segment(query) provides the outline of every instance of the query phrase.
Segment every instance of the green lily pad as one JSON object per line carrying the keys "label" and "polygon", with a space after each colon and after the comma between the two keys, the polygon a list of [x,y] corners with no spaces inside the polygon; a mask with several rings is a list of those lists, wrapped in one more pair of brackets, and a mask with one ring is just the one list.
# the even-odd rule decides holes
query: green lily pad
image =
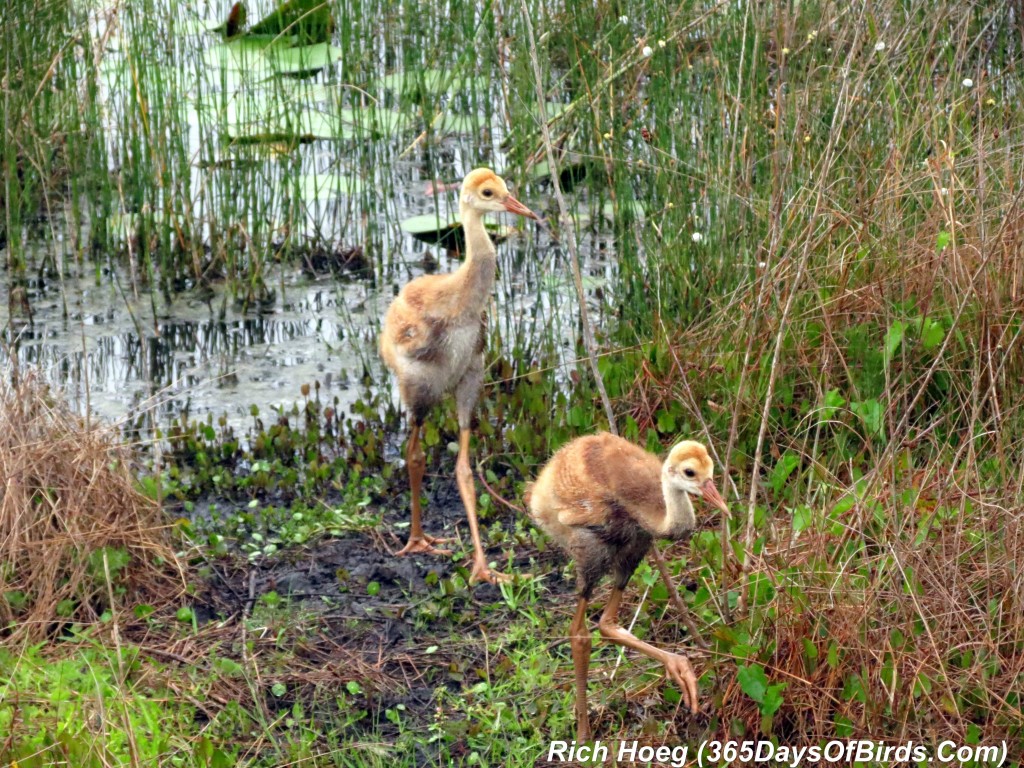
{"label": "green lily pad", "polygon": [[[464,244],[464,234],[457,213],[444,218],[435,213],[430,213],[410,217],[400,222],[400,228],[422,242],[440,245],[451,250],[461,250]],[[488,222],[484,224],[494,242],[501,242],[513,234],[515,230],[511,226]]]}
{"label": "green lily pad", "polygon": [[466,114],[454,114],[450,112],[444,112],[431,123],[431,127],[436,134],[447,135],[453,134],[464,135],[474,134],[487,124],[486,117],[482,115]]}
{"label": "green lily pad", "polygon": [[332,64],[340,59],[342,55],[342,50],[327,43],[317,43],[310,45],[302,45],[287,47],[272,46],[270,50],[275,69],[282,74],[317,71]]}
{"label": "green lily pad", "polygon": [[331,65],[342,57],[342,50],[327,43],[318,43],[306,45],[293,45],[294,38],[268,38],[249,35],[210,46],[203,55],[206,68],[213,71],[213,82],[219,82],[217,72],[238,73],[251,80],[262,80],[276,75],[305,74],[312,73]]}
{"label": "green lily pad", "polygon": [[318,82],[300,81],[295,83],[292,89],[297,99],[307,104],[322,102],[334,104],[338,103],[343,92],[351,87],[343,84],[327,84]]}
{"label": "green lily pad", "polygon": [[341,118],[337,114],[324,112],[317,110],[307,109],[291,114],[278,114],[273,121],[274,125],[285,131],[299,136],[327,140],[339,138],[344,138],[344,130]]}
{"label": "green lily pad", "polygon": [[217,92],[207,91],[194,105],[199,121],[211,121],[223,131],[235,133],[247,126],[259,124],[267,119],[279,97],[265,89],[250,89],[246,88],[231,92],[225,91]]}
{"label": "green lily pad", "polygon": [[396,135],[410,128],[410,121],[407,115],[396,111],[376,106],[360,108],[344,108],[340,110],[340,121],[348,136],[343,138],[361,139],[368,138],[380,138]]}
{"label": "green lily pad", "polygon": [[435,69],[408,69],[377,78],[374,83],[403,97],[414,99],[420,95],[438,96],[446,93],[469,92],[485,92],[489,84],[488,78],[480,76],[456,76],[450,71]]}
{"label": "green lily pad", "polygon": [[400,221],[400,228],[417,239],[430,244],[446,244],[450,239],[453,243],[456,238],[455,232],[462,229],[457,216],[443,217],[435,213],[430,213],[410,217]]}
{"label": "green lily pad", "polygon": [[[560,186],[564,192],[569,192],[585,179],[591,168],[591,162],[572,152],[568,157],[562,159],[559,165],[560,169],[559,178]],[[545,160],[534,165],[528,172],[529,179],[536,182],[542,182],[550,180],[552,174],[549,163]]]}
{"label": "green lily pad", "polygon": [[378,107],[333,109],[297,108],[290,103],[239,99],[234,99],[217,108],[214,119],[218,120],[221,131],[233,140],[251,143],[274,142],[291,139],[306,142],[321,140],[349,141],[378,139],[399,134],[409,125],[408,119],[400,113]]}
{"label": "green lily pad", "polygon": [[610,222],[615,220],[616,209],[622,215],[631,217],[638,220],[645,218],[646,212],[645,208],[642,202],[634,199],[627,199],[616,201],[610,201],[605,202],[601,209],[601,216]]}
{"label": "green lily pad", "polygon": [[597,220],[600,226],[614,223],[616,208],[621,216],[635,220],[643,220],[647,214],[643,204],[639,201],[634,199],[628,199],[615,202],[610,200],[605,202],[599,210],[582,209],[573,217],[579,227],[588,227]]}

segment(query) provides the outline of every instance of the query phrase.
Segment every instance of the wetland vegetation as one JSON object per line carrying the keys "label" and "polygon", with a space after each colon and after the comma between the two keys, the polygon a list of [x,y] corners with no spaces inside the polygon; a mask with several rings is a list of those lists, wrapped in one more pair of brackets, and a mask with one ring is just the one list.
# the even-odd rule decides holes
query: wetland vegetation
{"label": "wetland vegetation", "polygon": [[[521,513],[523,487],[556,448],[577,435],[608,428],[656,452],[687,436],[711,445],[730,516],[698,506],[701,530],[665,554],[707,648],[695,645],[653,568],[643,563],[625,598],[635,634],[689,654],[699,677],[700,714],[689,716],[659,666],[599,644],[591,664],[591,718],[597,736],[676,745],[714,737],[766,738],[786,747],[849,739],[1009,746],[1008,764],[1022,760],[1024,664],[1024,409],[1024,129],[1021,4],[1006,2],[507,2],[433,4],[356,0],[251,4],[246,27],[226,2],[15,0],[0,10],[0,256],[3,262],[0,559],[0,765],[531,766],[574,730],[568,625],[574,600],[565,561]],[[458,267],[453,181],[480,165],[496,168],[546,223],[504,222],[474,446],[484,544],[502,571],[534,574],[506,585],[467,587],[468,535],[451,472],[458,429],[451,406],[428,419],[427,530],[455,536],[455,557],[390,558],[405,539],[408,507],[397,397],[375,353],[381,317],[396,288],[421,273]]]}

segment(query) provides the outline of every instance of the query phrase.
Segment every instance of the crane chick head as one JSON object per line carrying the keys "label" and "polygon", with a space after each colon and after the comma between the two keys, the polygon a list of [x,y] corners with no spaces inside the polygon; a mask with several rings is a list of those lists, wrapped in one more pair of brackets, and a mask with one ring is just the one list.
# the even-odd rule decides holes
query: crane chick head
{"label": "crane chick head", "polygon": [[460,194],[460,205],[483,213],[505,211],[534,219],[539,217],[510,194],[505,182],[490,169],[480,168],[472,171],[464,178]]}
{"label": "crane chick head", "polygon": [[713,478],[714,464],[707,450],[702,444],[692,441],[681,441],[671,450],[663,466],[663,478],[672,486],[694,496],[701,496],[728,515],[728,508],[724,500],[715,486]]}

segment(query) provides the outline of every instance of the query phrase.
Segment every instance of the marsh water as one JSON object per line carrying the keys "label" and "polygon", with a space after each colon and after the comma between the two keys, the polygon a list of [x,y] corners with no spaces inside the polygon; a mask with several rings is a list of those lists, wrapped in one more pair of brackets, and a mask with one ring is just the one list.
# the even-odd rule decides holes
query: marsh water
{"label": "marsh water", "polygon": [[[105,147],[105,179],[117,190],[112,201],[64,200],[21,229],[20,247],[28,263],[27,278],[17,290],[10,269],[2,276],[10,301],[0,302],[0,364],[37,365],[81,410],[114,422],[143,417],[157,423],[182,413],[244,423],[251,407],[288,407],[300,398],[301,385],[317,383],[345,406],[359,396],[358,382],[368,379],[390,388],[376,354],[376,339],[384,309],[402,284],[422,273],[457,269],[460,256],[443,245],[422,242],[407,230],[422,227],[425,213],[447,223],[457,210],[457,182],[472,167],[487,165],[506,175],[517,196],[542,216],[554,216],[549,182],[534,164],[511,159],[504,150],[514,125],[499,78],[481,77],[474,64],[460,59],[448,73],[427,28],[411,27],[399,12],[342,21],[341,38],[360,29],[372,31],[354,68],[345,49],[329,45],[289,47],[279,61],[247,43],[226,42],[210,30],[227,16],[229,3],[157,6],[135,17],[92,5],[83,16],[93,42],[77,55],[99,62],[99,130]],[[528,354],[553,337],[566,363],[573,358],[575,296],[565,253],[547,225],[501,216],[505,238],[498,246],[499,274],[490,315],[493,343]],[[587,287],[600,311],[599,290],[615,271],[615,245],[599,199],[580,187],[571,193]],[[178,279],[172,290],[158,289],[161,258],[146,254],[146,239],[181,242],[182,221],[193,255],[225,254],[212,280]],[[335,262],[358,247],[359,269],[312,263],[317,253]],[[108,250],[89,254],[82,244],[98,226],[107,233]],[[160,152],[163,175],[145,187],[147,163]],[[164,121],[139,133],[138,116],[154,121]],[[159,46],[139,43],[144,34],[165,42]],[[130,184],[146,191],[124,194]]]}

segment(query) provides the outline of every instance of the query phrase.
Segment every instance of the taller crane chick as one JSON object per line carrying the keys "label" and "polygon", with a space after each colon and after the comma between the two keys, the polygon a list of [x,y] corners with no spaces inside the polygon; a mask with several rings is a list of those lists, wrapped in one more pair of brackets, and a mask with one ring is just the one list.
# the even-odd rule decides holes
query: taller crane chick
{"label": "taller crane chick", "polygon": [[538,216],[511,195],[504,181],[489,169],[475,169],[465,177],[460,191],[459,210],[466,243],[465,261],[454,274],[421,276],[406,285],[389,307],[380,338],[380,354],[398,379],[401,398],[409,413],[410,425],[406,456],[411,493],[412,517],[409,541],[397,555],[416,553],[451,554],[435,545],[444,541],[427,535],[422,528],[421,489],[426,462],[421,443],[421,430],[428,412],[450,392],[454,391],[460,432],[456,476],[460,495],[465,506],[474,548],[471,582],[486,581],[493,583],[506,577],[489,569],[482,547],[476,513],[476,492],[468,455],[471,419],[484,379],[485,311],[496,276],[496,251],[482,220],[488,212],[509,212],[534,219]]}

